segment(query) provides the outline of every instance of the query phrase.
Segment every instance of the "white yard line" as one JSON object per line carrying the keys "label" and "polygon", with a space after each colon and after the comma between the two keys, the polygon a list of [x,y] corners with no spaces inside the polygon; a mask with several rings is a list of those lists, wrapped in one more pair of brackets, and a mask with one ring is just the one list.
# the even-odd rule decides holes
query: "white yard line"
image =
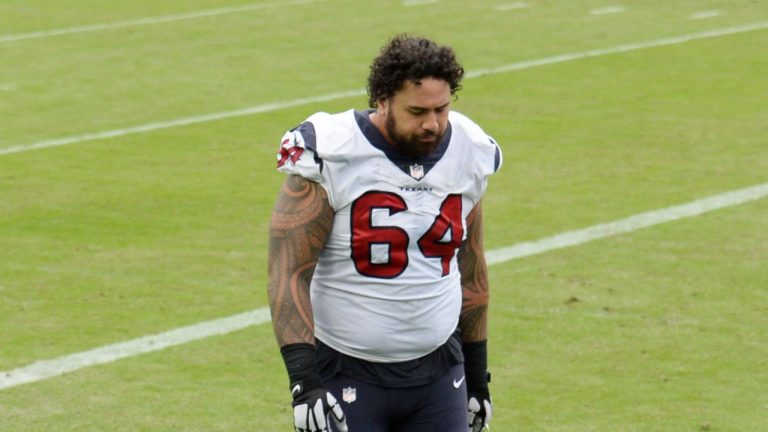
{"label": "white yard line", "polygon": [[495,5],[493,9],[499,11],[508,11],[515,10],[526,9],[530,7],[527,3],[523,2],[516,2],[512,3],[507,3]]}
{"label": "white yard line", "polygon": [[[251,311],[228,317],[200,323],[166,332],[106,346],[49,360],[39,361],[23,367],[0,373],[0,390],[47,379],[88,367],[110,363],[124,358],[152,352],[213,336],[226,334],[271,321],[268,308],[259,308]],[[487,263],[492,265],[581,244],[600,239],[631,232],[656,225],[694,216],[768,197],[768,182],[759,185],[729,192],[680,205],[643,213],[619,220],[557,235],[532,242],[523,243],[486,252]]]}
{"label": "white yard line", "polygon": [[590,15],[602,15],[620,13],[624,12],[626,10],[624,7],[620,6],[607,6],[609,7],[605,7],[596,9],[590,11]]}
{"label": "white yard line", "polygon": [[264,9],[307,4],[325,0],[286,0],[281,2],[259,3],[228,7],[185,13],[142,18],[108,23],[102,23],[32,32],[0,35],[0,43],[41,38],[47,37],[105,30],[109,30],[144,25],[148,25],[201,18]]}
{"label": "white yard line", "polygon": [[571,231],[532,242],[527,242],[508,247],[493,250],[486,253],[487,264],[491,265],[567,247],[621,234],[664,223],[686,218],[764,198],[768,195],[768,183],[759,185],[689,202],[685,204],[639,214],[623,219],[608,223],[595,225],[581,230]]}
{"label": "white yard line", "polygon": [[108,345],[91,350],[68,355],[51,360],[38,361],[27,366],[5,372],[0,372],[0,390],[24,384],[43,380],[88,367],[113,362],[128,357],[151,352],[213,336],[226,334],[270,321],[270,314],[268,308],[262,308],[224,318],[204,322],[172,330],[167,332],[143,337],[125,342]]}
{"label": "white yard line", "polygon": [[407,7],[412,6],[417,6],[429,4],[434,4],[439,2],[439,0],[404,0],[402,4]]}
{"label": "white yard line", "polygon": [[706,19],[718,17],[723,15],[723,12],[719,10],[709,10],[707,11],[701,11],[693,14],[689,16],[689,19],[696,20]]}
{"label": "white yard line", "polygon": [[[184,118],[163,122],[158,122],[125,128],[52,139],[26,144],[11,145],[0,149],[0,156],[28,151],[116,137],[168,128],[195,124],[260,113],[275,111],[281,109],[364,95],[366,91],[358,89],[287,101],[270,103],[236,110]],[[768,29],[768,21],[764,21],[725,28],[611,47],[559,55],[471,71],[466,74],[467,79],[566,62],[657,47],[684,43],[692,41]]]}
{"label": "white yard line", "polygon": [[612,47],[565,54],[527,61],[467,72],[468,79],[484,75],[498,74],[518,70],[528,69],[534,67],[603,56],[628,52],[664,46],[680,44],[693,41],[737,34],[768,29],[768,21],[764,21],[725,28],[665,38],[642,42],[620,45]]}
{"label": "white yard line", "polygon": [[28,144],[0,148],[0,156],[32,150],[47,148],[127,135],[207,122],[273,111],[315,103],[365,95],[365,89],[334,93],[313,97],[296,99],[288,101],[271,103],[236,110],[184,118],[163,122],[151,123],[128,128],[111,130],[81,135],[59,138]]}

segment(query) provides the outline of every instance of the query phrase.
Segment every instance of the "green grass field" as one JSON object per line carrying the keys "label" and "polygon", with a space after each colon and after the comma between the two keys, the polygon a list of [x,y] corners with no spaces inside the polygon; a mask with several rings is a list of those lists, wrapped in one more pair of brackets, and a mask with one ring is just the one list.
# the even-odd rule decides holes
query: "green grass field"
{"label": "green grass field", "polygon": [[[267,224],[282,176],[274,171],[274,155],[283,132],[314,112],[366,107],[364,88],[370,61],[387,38],[401,31],[425,35],[454,46],[470,75],[454,107],[479,122],[502,145],[506,164],[491,182],[485,201],[486,249],[492,251],[768,182],[768,3],[748,0],[639,0],[617,4],[591,0],[510,2],[445,0],[429,3],[354,1],[260,2],[209,0],[104,1],[0,0],[0,372],[0,380],[30,364],[265,307]],[[491,265],[492,294],[490,341],[495,431],[768,431],[768,198],[595,241]],[[292,418],[287,380],[269,322],[237,331],[0,390],[0,431],[290,431]],[[168,123],[217,113],[219,119],[173,126]],[[683,35],[699,35],[678,43],[660,41]],[[236,111],[253,107],[262,112],[236,116]],[[583,54],[623,46],[615,52]],[[357,96],[322,96],[351,91]]]}

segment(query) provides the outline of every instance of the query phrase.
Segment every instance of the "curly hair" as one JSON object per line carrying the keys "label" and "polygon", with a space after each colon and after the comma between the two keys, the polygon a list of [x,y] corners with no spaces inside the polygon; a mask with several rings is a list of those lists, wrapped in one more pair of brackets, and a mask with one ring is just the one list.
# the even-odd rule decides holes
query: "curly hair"
{"label": "curly hair", "polygon": [[422,79],[430,77],[444,80],[449,83],[451,95],[455,94],[461,87],[460,83],[464,75],[464,69],[457,61],[453,49],[448,46],[441,46],[429,39],[402,34],[395,37],[381,49],[379,56],[375,58],[370,67],[371,72],[368,78],[367,89],[370,107],[376,107],[379,99],[391,97],[404,86],[406,79],[418,85]]}

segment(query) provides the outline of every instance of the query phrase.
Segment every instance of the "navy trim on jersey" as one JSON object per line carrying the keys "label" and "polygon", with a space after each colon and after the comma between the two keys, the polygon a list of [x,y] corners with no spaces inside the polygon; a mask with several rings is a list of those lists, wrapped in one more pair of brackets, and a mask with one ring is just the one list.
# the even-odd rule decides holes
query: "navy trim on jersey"
{"label": "navy trim on jersey", "polygon": [[316,147],[316,134],[314,126],[311,122],[304,122],[290,131],[293,132],[299,131],[303,137],[306,148],[312,151],[314,158],[315,162],[319,165],[320,172],[324,171],[323,170],[323,161],[319,156]]}
{"label": "navy trim on jersey", "polygon": [[410,167],[414,164],[418,164],[424,166],[424,175],[426,176],[431,169],[440,160],[447,150],[452,134],[452,127],[449,121],[445,132],[440,142],[434,152],[426,156],[418,158],[413,158],[402,155],[390,144],[386,140],[379,130],[371,121],[368,115],[375,111],[371,109],[366,111],[355,111],[355,115],[356,121],[362,133],[372,145],[383,152],[391,162],[408,175],[410,175]]}
{"label": "navy trim on jersey", "polygon": [[494,169],[494,173],[497,172],[500,166],[501,159],[501,155],[500,148],[496,142],[493,139],[489,138],[490,142],[495,145],[495,152]]}

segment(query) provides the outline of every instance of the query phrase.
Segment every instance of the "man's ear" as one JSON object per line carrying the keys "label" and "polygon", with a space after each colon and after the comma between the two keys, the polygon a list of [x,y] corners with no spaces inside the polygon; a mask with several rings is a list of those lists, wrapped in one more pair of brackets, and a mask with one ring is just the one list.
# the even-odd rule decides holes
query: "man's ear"
{"label": "man's ear", "polygon": [[389,102],[387,98],[380,98],[377,102],[377,115],[381,117],[381,118],[385,118],[388,110],[388,102]]}

